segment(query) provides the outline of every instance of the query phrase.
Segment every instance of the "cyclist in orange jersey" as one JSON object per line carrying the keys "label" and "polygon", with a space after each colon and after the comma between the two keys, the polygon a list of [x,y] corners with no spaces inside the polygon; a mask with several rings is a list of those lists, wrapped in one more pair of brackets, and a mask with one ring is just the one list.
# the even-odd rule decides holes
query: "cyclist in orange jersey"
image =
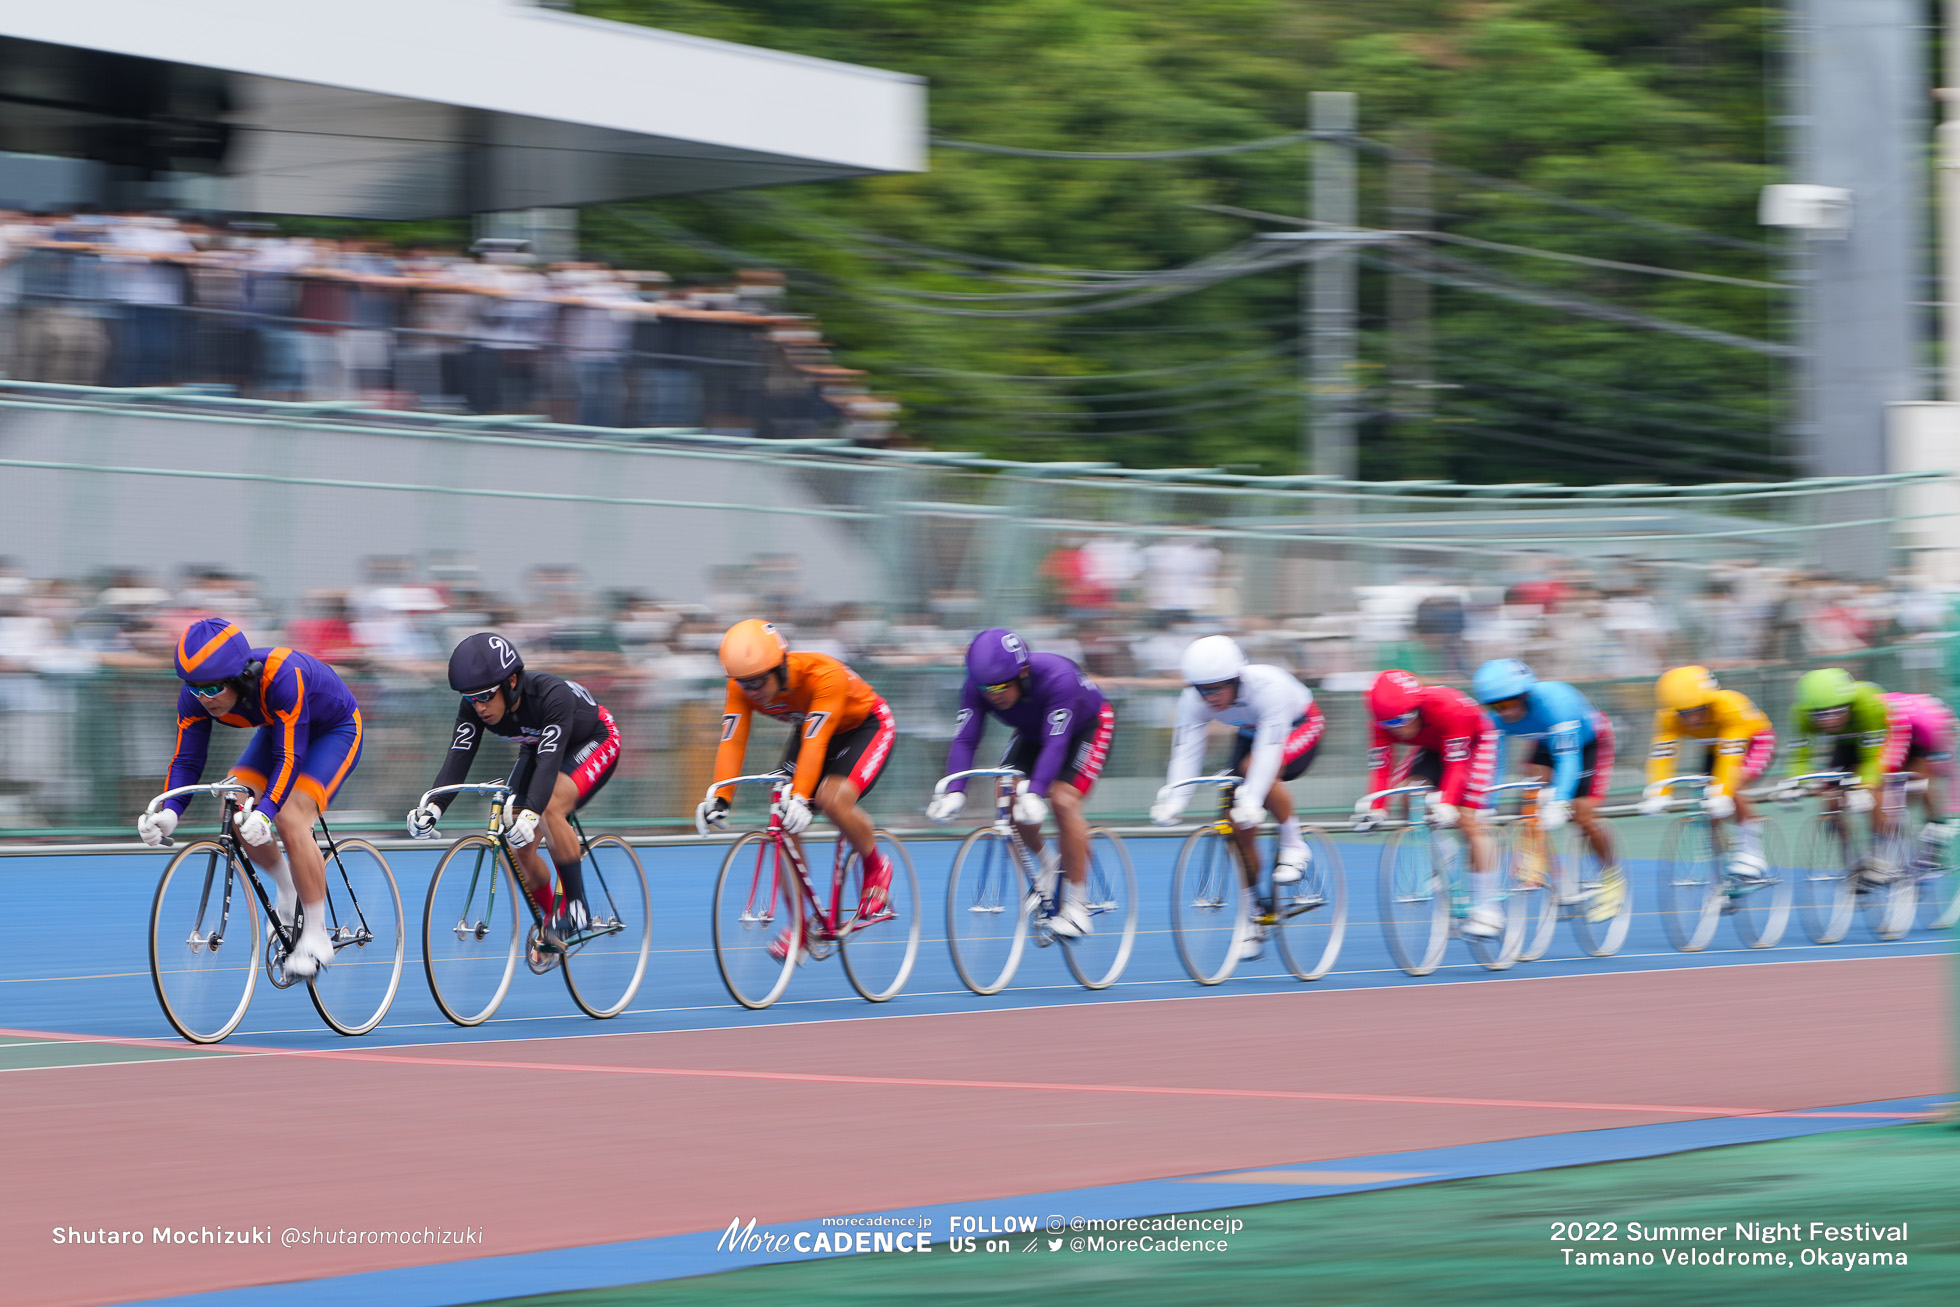
{"label": "cyclist in orange jersey", "polygon": [[[719,658],[730,679],[715,766],[716,785],[741,773],[753,712],[758,711],[792,726],[781,764],[794,780],[783,816],[783,831],[794,837],[809,826],[815,808],[827,816],[865,861],[862,909],[868,915],[886,910],[893,871],[888,859],[876,849],[872,820],[858,807],[858,800],[873,787],[891,753],[895,737],[894,718],[887,703],[843,662],[822,653],[791,651],[773,624],[753,619],[736,624],[724,635]],[[697,806],[697,824],[724,830],[731,801],[725,792]]]}

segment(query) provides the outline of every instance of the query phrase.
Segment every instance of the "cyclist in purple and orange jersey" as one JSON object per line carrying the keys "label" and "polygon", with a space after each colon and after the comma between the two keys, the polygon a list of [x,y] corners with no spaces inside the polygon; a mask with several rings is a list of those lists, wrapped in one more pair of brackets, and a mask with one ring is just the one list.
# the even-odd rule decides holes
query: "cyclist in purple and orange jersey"
{"label": "cyclist in purple and orange jersey", "polygon": [[[274,910],[290,926],[296,904],[304,913],[301,934],[285,965],[289,974],[308,978],[334,958],[327,929],[325,860],[312,834],[314,824],[359,761],[363,722],[353,694],[328,665],[307,654],[285,647],[252,647],[235,624],[214,616],[193,622],[177,643],[174,666],[184,684],[178,695],[176,741],[165,787],[195,785],[204,772],[213,721],[256,731],[229,774],[252,789],[254,801],[234,819],[248,858],[271,876],[277,888]],[[137,831],[147,844],[160,847],[175,828],[188,800],[182,796],[168,799],[159,812],[138,818]]]}

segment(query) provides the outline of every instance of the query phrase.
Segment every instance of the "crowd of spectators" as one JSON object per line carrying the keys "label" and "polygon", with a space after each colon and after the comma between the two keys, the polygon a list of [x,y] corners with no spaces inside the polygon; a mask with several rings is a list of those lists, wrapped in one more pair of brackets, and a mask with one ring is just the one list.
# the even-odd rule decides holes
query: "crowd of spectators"
{"label": "crowd of spectators", "polygon": [[181,386],[268,400],[347,401],[370,407],[481,414],[524,413],[588,427],[686,428],[790,438],[835,434],[873,444],[888,440],[895,405],[867,392],[860,373],[838,366],[812,320],[786,313],[780,274],[745,270],[732,286],[680,288],[663,272],[620,270],[592,260],[539,264],[521,241],[491,238],[465,250],[283,235],[260,224],[210,225],[149,214],[26,215],[0,212],[0,374],[23,380],[118,387]]}

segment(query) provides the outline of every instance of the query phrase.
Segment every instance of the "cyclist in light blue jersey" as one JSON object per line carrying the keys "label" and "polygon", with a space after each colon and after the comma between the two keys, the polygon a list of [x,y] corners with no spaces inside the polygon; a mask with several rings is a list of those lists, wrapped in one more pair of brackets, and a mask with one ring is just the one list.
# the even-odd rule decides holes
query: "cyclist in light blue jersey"
{"label": "cyclist in light blue jersey", "polygon": [[1601,891],[1589,901],[1588,919],[1605,922],[1615,914],[1624,883],[1610,835],[1596,810],[1610,788],[1615,739],[1610,720],[1567,683],[1539,681],[1528,665],[1517,659],[1497,659],[1482,664],[1473,678],[1472,692],[1504,735],[1535,742],[1524,769],[1546,786],[1538,794],[1537,816],[1541,831],[1551,832],[1576,819],[1600,864]]}

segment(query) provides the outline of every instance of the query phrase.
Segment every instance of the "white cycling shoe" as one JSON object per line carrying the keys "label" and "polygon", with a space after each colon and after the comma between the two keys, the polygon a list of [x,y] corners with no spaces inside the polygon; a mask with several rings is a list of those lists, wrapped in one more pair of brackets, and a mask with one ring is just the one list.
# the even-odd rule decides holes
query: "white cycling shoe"
{"label": "white cycling shoe", "polygon": [[1055,935],[1066,938],[1077,938],[1089,935],[1093,930],[1093,924],[1083,898],[1070,895],[1070,887],[1065,887],[1056,911],[1049,919],[1049,929]]}
{"label": "white cycling shoe", "polygon": [[1304,870],[1311,862],[1311,851],[1303,845],[1296,848],[1282,848],[1277,853],[1271,879],[1274,884],[1289,884],[1297,882],[1302,878]]}
{"label": "white cycling shoe", "polygon": [[1764,879],[1768,870],[1766,861],[1761,855],[1752,853],[1739,853],[1733,856],[1728,866],[1729,875],[1739,880],[1756,881]]}
{"label": "white cycling shoe", "polygon": [[334,948],[330,937],[323,931],[302,929],[299,939],[285,961],[284,968],[288,975],[303,978],[314,977],[319,969],[331,964],[334,958]]}
{"label": "white cycling shoe", "polygon": [[1486,903],[1472,908],[1467,915],[1461,928],[1463,935],[1479,938],[1492,938],[1502,935],[1507,924],[1503,911],[1494,904]]}
{"label": "white cycling shoe", "polygon": [[1263,926],[1253,926],[1251,932],[1238,945],[1238,960],[1243,961],[1256,960],[1263,956],[1264,944],[1269,930]]}

